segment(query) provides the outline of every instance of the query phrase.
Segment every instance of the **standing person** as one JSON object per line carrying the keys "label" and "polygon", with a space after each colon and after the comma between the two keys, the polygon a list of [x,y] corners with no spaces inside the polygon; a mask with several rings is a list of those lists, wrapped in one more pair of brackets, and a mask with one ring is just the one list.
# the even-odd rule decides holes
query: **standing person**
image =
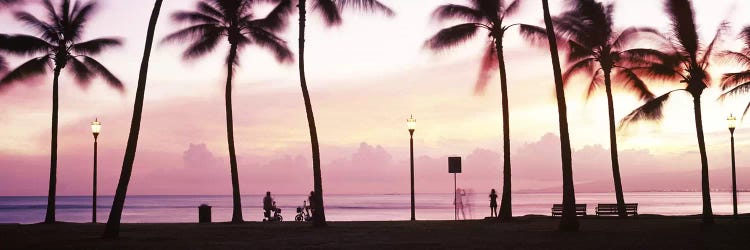
{"label": "standing person", "polygon": [[264,213],[264,217],[270,218],[271,216],[271,211],[274,207],[274,202],[272,197],[270,191],[268,191],[267,190],[266,195],[263,199],[263,205]]}
{"label": "standing person", "polygon": [[308,214],[313,214],[314,204],[314,191],[310,191],[310,193],[308,197],[308,202],[309,206],[308,206],[304,209],[308,210]]}
{"label": "standing person", "polygon": [[497,217],[497,195],[495,189],[492,189],[490,195],[489,193],[490,203],[491,213],[491,217]]}

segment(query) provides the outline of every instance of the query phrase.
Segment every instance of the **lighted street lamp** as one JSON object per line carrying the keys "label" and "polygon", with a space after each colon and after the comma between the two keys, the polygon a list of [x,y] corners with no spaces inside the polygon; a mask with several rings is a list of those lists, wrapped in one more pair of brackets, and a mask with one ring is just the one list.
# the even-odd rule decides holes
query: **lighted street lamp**
{"label": "lighted street lamp", "polygon": [[737,202],[736,176],[735,165],[735,158],[734,139],[733,135],[736,127],[736,119],[731,113],[727,120],[728,124],[728,128],[730,132],[731,142],[731,152],[732,174],[732,183],[733,211],[733,215],[736,216],[738,215]]}
{"label": "lighted street lamp", "polygon": [[97,119],[91,123],[91,130],[94,137],[94,154],[93,177],[93,185],[92,206],[92,222],[96,224],[97,196],[97,138],[101,131],[102,124]]}
{"label": "lighted street lamp", "polygon": [[410,134],[410,160],[411,192],[411,221],[415,221],[415,201],[414,180],[414,161],[413,140],[413,136],[416,126],[416,119],[413,118],[413,114],[407,120],[407,127]]}

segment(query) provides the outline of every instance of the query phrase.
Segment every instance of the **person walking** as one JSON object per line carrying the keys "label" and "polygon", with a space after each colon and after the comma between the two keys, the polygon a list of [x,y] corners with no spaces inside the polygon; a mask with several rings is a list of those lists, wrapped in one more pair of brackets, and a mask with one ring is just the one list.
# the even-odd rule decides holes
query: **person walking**
{"label": "person walking", "polygon": [[263,199],[263,201],[264,217],[271,219],[271,210],[274,209],[274,202],[270,192],[269,190],[267,193],[266,191],[266,195]]}
{"label": "person walking", "polygon": [[490,195],[489,193],[490,203],[491,213],[491,217],[497,217],[497,199],[498,195],[496,193],[495,189],[492,189]]}

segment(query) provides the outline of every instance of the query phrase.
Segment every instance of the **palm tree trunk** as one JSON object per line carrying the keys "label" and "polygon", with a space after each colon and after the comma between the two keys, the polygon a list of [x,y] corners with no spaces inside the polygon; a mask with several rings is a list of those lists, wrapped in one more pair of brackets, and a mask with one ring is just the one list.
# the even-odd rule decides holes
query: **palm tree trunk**
{"label": "palm tree trunk", "polygon": [[225,94],[225,99],[227,135],[230,159],[230,166],[232,186],[233,196],[233,208],[232,223],[238,223],[243,222],[242,213],[241,197],[240,193],[238,173],[237,164],[234,141],[233,124],[232,97],[231,93],[232,89],[232,81],[234,68],[234,64],[237,54],[237,44],[232,42],[230,49],[229,56],[227,62],[227,76]]}
{"label": "palm tree trunk", "polygon": [[56,203],[57,161],[58,114],[59,104],[59,76],[62,69],[56,66],[54,70],[53,87],[53,97],[52,118],[51,141],[51,153],[49,183],[47,210],[46,209],[45,223],[53,223],[57,220],[55,215]]}
{"label": "palm tree trunk", "polygon": [[575,206],[575,195],[573,181],[571,151],[567,120],[567,110],[561,70],[555,35],[550,14],[547,0],[542,0],[544,16],[551,56],[552,61],[559,116],[559,122],[561,146],[562,167],[563,187],[563,212],[561,222],[558,228],[562,231],[577,231],[579,227],[576,215]]}
{"label": "palm tree trunk", "polygon": [[609,124],[610,148],[611,160],[613,175],[616,199],[618,210],[618,217],[626,217],[627,215],[625,208],[624,196],[622,186],[619,165],[616,132],[612,91],[611,82],[611,70],[605,68],[604,72],[606,93],[607,95]]}
{"label": "palm tree trunk", "polygon": [[149,23],[143,57],[140,69],[133,114],[125,155],[119,181],[114,198],[112,207],[105,229],[103,238],[115,238],[119,237],[119,231],[121,216],[125,201],[128,186],[131,175],[136,152],[142,114],[145,91],[149,62],[156,24],[158,19],[163,0],[156,0],[154,6]]}
{"label": "palm tree trunk", "polygon": [[694,110],[696,129],[697,136],[701,160],[702,191],[703,213],[703,225],[710,225],[714,223],[711,203],[710,192],[709,178],[707,158],[703,129],[700,98],[700,95],[693,95]]}
{"label": "palm tree trunk", "polygon": [[507,84],[507,78],[504,59],[504,55],[502,43],[502,37],[496,37],[495,40],[496,51],[498,59],[500,73],[501,99],[502,105],[503,139],[503,153],[504,157],[503,178],[503,192],[501,200],[499,219],[502,221],[508,221],[512,220],[511,183],[511,170],[509,128],[509,106]]}
{"label": "palm tree trunk", "polygon": [[306,15],[306,0],[299,0],[298,6],[299,10],[299,62],[300,82],[304,100],[310,134],[312,151],[314,183],[314,195],[315,203],[313,209],[313,226],[318,227],[325,227],[327,224],[325,216],[323,200],[322,179],[320,160],[319,145],[313,111],[305,77],[304,56],[305,29]]}

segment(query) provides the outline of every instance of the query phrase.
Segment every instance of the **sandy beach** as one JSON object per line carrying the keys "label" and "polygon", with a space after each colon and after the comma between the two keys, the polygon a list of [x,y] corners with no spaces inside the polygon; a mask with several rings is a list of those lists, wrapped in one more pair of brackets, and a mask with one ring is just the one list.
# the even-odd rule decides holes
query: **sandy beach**
{"label": "sandy beach", "polygon": [[736,219],[726,216],[718,216],[716,225],[707,230],[701,230],[699,216],[670,216],[642,215],[624,220],[611,217],[586,217],[581,219],[581,232],[565,233],[555,231],[559,219],[546,216],[524,216],[511,223],[501,223],[483,220],[459,221],[440,221],[344,222],[331,222],[327,228],[315,229],[308,224],[288,222],[280,223],[261,223],[257,222],[238,224],[219,223],[205,224],[186,223],[164,224],[123,224],[120,240],[104,240],[99,237],[104,228],[103,224],[60,223],[51,225],[38,224],[30,225],[0,224],[0,248],[5,249],[203,249],[309,248],[382,249],[392,248],[405,249],[505,248],[522,249],[746,249],[750,242],[750,215],[746,214]]}

